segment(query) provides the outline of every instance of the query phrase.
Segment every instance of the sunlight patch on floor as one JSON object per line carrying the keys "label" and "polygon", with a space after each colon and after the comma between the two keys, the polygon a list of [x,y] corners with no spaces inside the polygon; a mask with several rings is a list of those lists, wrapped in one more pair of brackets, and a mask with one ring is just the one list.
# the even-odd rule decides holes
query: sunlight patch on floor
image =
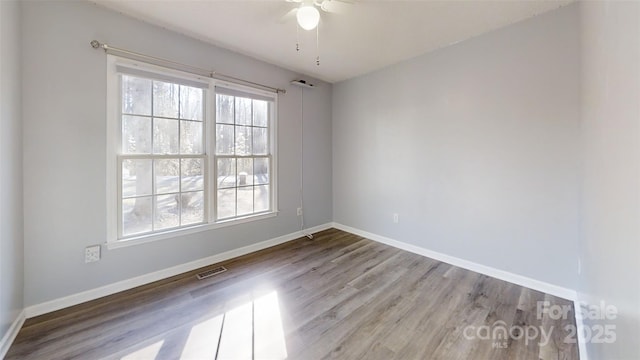
{"label": "sunlight patch on floor", "polygon": [[194,326],[191,330],[181,356],[181,359],[215,359],[218,346],[223,319],[224,315],[220,315],[205,321]]}
{"label": "sunlight patch on floor", "polygon": [[166,341],[172,337],[166,337],[150,345],[137,350],[121,358],[123,360],[158,360],[177,350],[181,360],[209,360],[222,359],[229,360],[233,359],[280,360],[288,358],[279,302],[277,291],[273,291],[217,316],[209,318],[196,324],[192,328],[186,327],[188,334],[182,348],[175,349],[175,341]]}
{"label": "sunlight patch on floor", "polygon": [[286,359],[287,355],[286,346],[277,292],[275,291],[259,298],[254,301],[254,359]]}
{"label": "sunlight patch on floor", "polygon": [[248,303],[227,312],[224,317],[223,328],[217,359],[252,359],[252,331],[253,321],[252,317],[253,309],[253,303]]}

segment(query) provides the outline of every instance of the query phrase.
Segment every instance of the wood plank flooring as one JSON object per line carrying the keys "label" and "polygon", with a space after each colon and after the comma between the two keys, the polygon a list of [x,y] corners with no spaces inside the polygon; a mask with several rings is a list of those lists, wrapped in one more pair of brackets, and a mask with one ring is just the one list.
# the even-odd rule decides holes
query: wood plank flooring
{"label": "wood plank flooring", "polygon": [[[569,334],[566,327],[575,326],[571,302],[384,245],[339,230],[332,229],[315,234],[313,241],[303,238],[261,251],[66,309],[27,320],[7,355],[9,359],[368,359],[578,359],[577,345],[566,341]],[[571,309],[568,319],[553,320],[546,314],[538,314],[537,307],[541,301]],[[204,280],[196,280],[196,273],[220,265],[226,266],[228,271]]]}

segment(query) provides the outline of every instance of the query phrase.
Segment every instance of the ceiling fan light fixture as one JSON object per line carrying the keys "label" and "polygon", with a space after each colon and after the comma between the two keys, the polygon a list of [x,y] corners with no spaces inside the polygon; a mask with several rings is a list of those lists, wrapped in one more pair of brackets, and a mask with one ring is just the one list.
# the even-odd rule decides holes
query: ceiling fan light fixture
{"label": "ceiling fan light fixture", "polygon": [[299,26],[305,30],[311,30],[317,27],[320,19],[320,14],[318,10],[314,6],[310,5],[302,5],[297,11],[296,16]]}

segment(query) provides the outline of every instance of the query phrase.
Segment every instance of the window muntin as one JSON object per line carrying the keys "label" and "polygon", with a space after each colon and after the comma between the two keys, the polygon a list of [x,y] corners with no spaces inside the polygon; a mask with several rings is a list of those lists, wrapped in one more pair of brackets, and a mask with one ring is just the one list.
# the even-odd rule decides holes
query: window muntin
{"label": "window muntin", "polygon": [[120,149],[118,157],[119,170],[119,239],[204,223],[207,219],[207,201],[208,197],[205,181],[207,158],[205,151],[205,104],[206,90],[174,82],[121,73],[119,77],[121,86]]}
{"label": "window muntin", "polygon": [[215,153],[216,193],[216,220],[226,220],[269,212],[273,210],[273,191],[272,180],[273,154],[272,125],[274,114],[274,101],[258,95],[216,87],[216,149]]}

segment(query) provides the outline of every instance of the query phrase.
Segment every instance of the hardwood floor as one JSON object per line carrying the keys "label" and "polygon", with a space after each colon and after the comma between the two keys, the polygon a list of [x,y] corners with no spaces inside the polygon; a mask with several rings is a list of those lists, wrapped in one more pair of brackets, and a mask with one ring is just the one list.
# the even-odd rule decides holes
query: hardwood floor
{"label": "hardwood floor", "polygon": [[[224,265],[228,271],[204,280],[197,280],[194,271],[49,314],[27,320],[7,355],[7,359],[294,359],[578,359],[577,344],[564,342],[570,334],[567,327],[575,326],[572,302],[400,250],[334,229],[317,233],[312,240],[304,238],[212,266]],[[554,320],[546,313],[538,314],[538,305],[545,301],[550,306],[569,306],[570,312],[567,319]]]}

